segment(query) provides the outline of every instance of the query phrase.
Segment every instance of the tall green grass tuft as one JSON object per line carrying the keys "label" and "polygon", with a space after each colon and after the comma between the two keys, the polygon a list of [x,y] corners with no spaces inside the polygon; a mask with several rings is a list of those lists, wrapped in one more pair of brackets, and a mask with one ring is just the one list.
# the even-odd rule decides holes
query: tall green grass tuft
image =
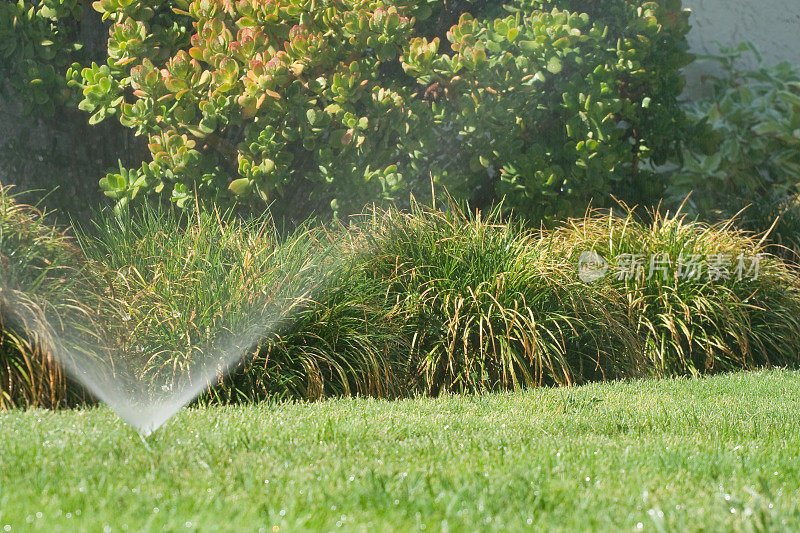
{"label": "tall green grass tuft", "polygon": [[45,221],[46,215],[32,206],[17,202],[10,188],[0,185],[0,409],[22,406],[34,406],[51,408],[83,402],[87,399],[83,390],[69,381],[53,356],[52,325],[57,325],[61,317],[77,317],[92,330],[95,319],[97,286],[93,283],[92,273],[87,270],[79,250],[71,239]]}
{"label": "tall green grass tuft", "polygon": [[200,400],[222,402],[281,396],[313,399],[335,394],[367,394],[385,396],[398,394],[388,348],[401,338],[387,333],[394,328],[376,306],[381,302],[373,285],[347,275],[347,265],[333,253],[335,244],[323,227],[304,228],[289,236],[278,236],[269,217],[241,218],[218,212],[200,212],[190,215],[170,209],[149,208],[136,213],[100,217],[92,230],[80,232],[84,253],[107,270],[114,296],[125,304],[125,353],[141,378],[156,383],[178,383],[196,366],[228,358],[231,344],[241,343],[239,365],[231,376],[224,378]]}
{"label": "tall green grass tuft", "polygon": [[485,214],[464,212],[456,206],[440,211],[413,204],[411,212],[377,211],[349,232],[351,254],[360,262],[365,275],[385,285],[386,296],[398,320],[408,324],[410,350],[407,358],[409,389],[435,394],[445,391],[485,391],[548,384],[570,384],[592,379],[610,379],[632,374],[638,364],[630,358],[635,354],[636,339],[629,331],[620,306],[606,306],[593,290],[577,281],[564,254],[554,253],[537,235],[500,221],[499,210]]}
{"label": "tall green grass tuft", "polygon": [[210,391],[208,398],[214,401],[249,400],[278,396],[314,400],[332,396],[351,395],[391,398],[408,395],[405,364],[410,348],[405,321],[386,302],[380,284],[365,278],[351,266],[346,263],[328,271],[328,276],[319,284],[314,293],[284,326],[264,336],[254,352],[222,386]]}
{"label": "tall green grass tuft", "polygon": [[[641,224],[630,210],[624,208],[615,214],[591,213],[582,219],[572,220],[550,235],[554,247],[569,256],[573,265],[577,265],[581,253],[592,250],[611,262],[609,274],[589,285],[600,294],[625,294],[625,308],[636,335],[642,342],[650,371],[656,375],[699,374],[776,365],[796,365],[800,359],[800,279],[790,267],[780,259],[767,253],[762,239],[735,229],[732,221],[710,226],[679,215],[650,214],[651,223]],[[630,268],[632,256],[625,254],[639,254],[643,268]],[[651,260],[656,268],[651,276]]]}
{"label": "tall green grass tuft", "polygon": [[[676,215],[649,214],[644,223],[625,207],[617,213],[593,212],[549,230],[530,230],[502,219],[499,211],[469,212],[449,203],[443,210],[412,203],[411,211],[375,210],[344,226],[307,226],[290,235],[279,235],[268,217],[244,218],[213,211],[188,214],[163,208],[95,216],[95,227],[79,229],[75,240],[46,224],[38,210],[14,202],[6,189],[0,189],[0,408],[21,405],[61,406],[83,401],[83,390],[69,383],[52,357],[50,333],[69,330],[69,341],[97,340],[99,361],[112,373],[127,365],[146,383],[180,386],[194,367],[236,362],[234,373],[212,379],[200,402],[226,403],[279,397],[313,399],[341,395],[392,397],[450,392],[477,392],[656,375],[693,375],[766,366],[797,366],[800,346],[800,279],[794,268],[768,252],[762,239],[735,229],[732,222],[710,226]],[[723,256],[730,270],[739,257],[757,260],[758,272],[710,277],[703,268]],[[595,280],[579,276],[579,257],[592,251],[611,261],[610,270]],[[625,254],[641,258],[643,268],[627,277],[619,258]],[[648,277],[649,259],[658,257],[661,270]],[[700,272],[686,272],[688,257]]]}

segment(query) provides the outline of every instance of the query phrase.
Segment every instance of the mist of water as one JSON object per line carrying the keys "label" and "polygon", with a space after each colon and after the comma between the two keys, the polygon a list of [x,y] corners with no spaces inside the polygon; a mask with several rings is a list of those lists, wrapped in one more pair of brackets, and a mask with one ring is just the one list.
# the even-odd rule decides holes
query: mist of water
{"label": "mist of water", "polygon": [[[291,321],[296,312],[309,302],[309,297],[320,280],[305,270],[288,275],[279,285],[280,290],[242,311],[247,315],[246,326],[233,333],[221,327],[198,353],[186,358],[170,372],[148,373],[147,369],[151,362],[150,354],[142,353],[132,355],[129,339],[111,341],[86,327],[86,317],[81,312],[52,314],[38,307],[33,308],[25,303],[31,301],[30,294],[4,287],[0,278],[0,302],[10,309],[18,324],[33,338],[48,348],[68,375],[82,385],[96,398],[105,403],[143,436],[149,436],[181,409],[230,372],[263,339],[268,337],[283,325]],[[160,356],[167,364],[178,360],[185,354],[175,353]]]}

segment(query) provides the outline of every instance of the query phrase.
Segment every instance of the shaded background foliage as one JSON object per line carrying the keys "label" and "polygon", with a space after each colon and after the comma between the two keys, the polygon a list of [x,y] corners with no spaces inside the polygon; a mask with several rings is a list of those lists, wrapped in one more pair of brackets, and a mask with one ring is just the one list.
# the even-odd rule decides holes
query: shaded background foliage
{"label": "shaded background foliage", "polygon": [[67,72],[75,62],[102,61],[106,54],[107,29],[89,3],[77,0],[17,0],[0,3],[0,182],[17,184],[21,190],[30,189],[49,192],[57,187],[57,192],[49,195],[48,204],[79,218],[88,214],[87,205],[102,206],[103,196],[96,181],[120,160],[128,166],[144,157],[146,146],[120,125],[112,122],[94,126],[88,125],[86,114],[76,108],[81,93],[68,84]]}
{"label": "shaded background foliage", "polygon": [[[737,47],[721,49],[719,55],[711,59],[720,65],[719,74],[707,76],[707,86],[712,94],[686,107],[691,116],[706,127],[707,133],[699,144],[684,147],[682,161],[670,175],[667,196],[672,201],[680,201],[692,192],[687,204],[693,214],[708,220],[726,219],[739,213],[738,224],[751,231],[760,232],[774,224],[770,237],[775,244],[773,252],[795,260],[799,251],[800,211],[798,200],[800,193],[800,71],[787,61],[770,67],[763,63],[759,52],[751,43],[743,43]],[[751,59],[755,67],[747,66]]]}

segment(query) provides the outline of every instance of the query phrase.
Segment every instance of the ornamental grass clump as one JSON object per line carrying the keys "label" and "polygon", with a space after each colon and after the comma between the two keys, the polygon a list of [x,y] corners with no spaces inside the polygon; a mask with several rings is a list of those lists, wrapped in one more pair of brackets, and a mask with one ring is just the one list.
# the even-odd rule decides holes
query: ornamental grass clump
{"label": "ornamental grass clump", "polygon": [[577,265],[582,254],[593,251],[609,263],[607,274],[587,283],[601,296],[607,293],[622,294],[631,325],[642,344],[651,370],[655,375],[697,374],[797,364],[800,344],[800,278],[784,261],[765,252],[764,239],[735,229],[732,221],[710,226],[679,215],[652,214],[652,222],[642,224],[628,208],[616,213],[591,213],[581,219],[571,220],[551,234],[550,239]]}
{"label": "ornamental grass clump", "polygon": [[621,305],[607,306],[592,289],[577,282],[563,256],[549,252],[536,235],[500,221],[497,211],[485,215],[466,213],[452,205],[442,212],[415,204],[409,214],[397,210],[377,211],[350,232],[351,246],[366,275],[385,284],[387,300],[395,306],[395,315],[410,325],[410,350],[407,357],[409,389],[434,394],[449,391],[484,391],[547,384],[571,384],[591,379],[608,379],[635,374],[636,339],[630,334]]}
{"label": "ornamental grass clump", "polygon": [[79,250],[67,235],[46,222],[44,213],[31,206],[18,203],[8,187],[0,186],[0,409],[22,406],[54,407],[79,403],[87,399],[83,390],[69,380],[55,359],[53,336],[64,322],[78,321],[86,326],[87,335],[97,335],[101,328],[96,328],[97,304],[94,273],[87,269]]}
{"label": "ornamental grass clump", "polygon": [[[467,212],[451,201],[442,209],[412,203],[411,211],[376,209],[347,225],[309,227],[281,236],[268,217],[252,218],[199,210],[195,214],[164,208],[98,213],[95,228],[79,230],[74,241],[45,222],[43,213],[14,202],[6,188],[0,191],[0,409],[24,404],[51,407],[76,404],[86,398],[80,387],[70,384],[53,357],[74,371],[89,369],[116,391],[131,383],[146,393],[167,396],[201,374],[198,390],[209,385],[200,402],[222,403],[283,397],[312,400],[341,395],[387,397],[454,392],[480,392],[646,376],[693,375],[770,366],[797,366],[800,343],[800,278],[793,267],[769,253],[763,237],[736,230],[732,220],[715,226],[653,211],[643,223],[632,210],[593,212],[550,229],[532,230],[502,219],[500,210]],[[77,354],[80,364],[70,365],[70,354]]]}
{"label": "ornamental grass clump", "polygon": [[301,309],[282,327],[263,338],[253,353],[223,385],[210,391],[205,399],[217,402],[283,397],[315,400],[333,396],[351,395],[393,398],[408,395],[407,359],[411,346],[405,317],[386,302],[384,287],[380,280],[373,280],[360,275],[354,264],[341,263],[330,271]]}
{"label": "ornamental grass clump", "polygon": [[[94,229],[80,234],[85,253],[108,269],[113,291],[124,303],[126,316],[125,356],[143,381],[178,385],[194,369],[219,359],[219,379],[201,401],[228,402],[281,396],[308,399],[341,394],[398,395],[388,349],[401,340],[377,306],[382,292],[347,274],[348,265],[334,254],[335,246],[325,228],[305,228],[285,237],[278,234],[269,217],[243,218],[217,212],[201,211],[191,215],[174,210],[149,208],[138,212],[102,216]],[[229,377],[223,370],[232,358],[238,363]]]}
{"label": "ornamental grass clump", "polygon": [[[86,255],[107,269],[112,292],[124,302],[125,339],[123,353],[142,378],[170,381],[184,375],[193,362],[210,356],[219,348],[218,343],[249,330],[263,322],[265,327],[269,313],[280,315],[279,309],[289,298],[287,285],[295,273],[299,276],[307,272],[309,265],[300,259],[309,249],[311,239],[302,234],[280,246],[272,226],[267,219],[240,219],[214,212],[198,212],[193,215],[177,214],[171,209],[145,208],[136,213],[125,212],[98,216],[94,227],[81,231],[80,240]],[[308,287],[297,286],[298,296],[304,296]]]}

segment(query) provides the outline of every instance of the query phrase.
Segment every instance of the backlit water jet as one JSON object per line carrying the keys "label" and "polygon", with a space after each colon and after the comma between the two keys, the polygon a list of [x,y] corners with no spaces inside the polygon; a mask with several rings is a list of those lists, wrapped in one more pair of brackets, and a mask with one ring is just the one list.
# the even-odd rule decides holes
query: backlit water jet
{"label": "backlit water jet", "polygon": [[[310,258],[304,268],[286,275],[277,285],[275,292],[258,299],[246,310],[249,326],[234,333],[221,327],[200,350],[187,357],[182,353],[161,354],[162,364],[153,372],[154,355],[140,352],[125,334],[115,336],[92,330],[92,323],[78,305],[66,313],[61,308],[57,314],[45,306],[32,306],[36,295],[7,287],[0,271],[0,312],[4,313],[42,347],[50,351],[70,377],[81,384],[96,398],[105,403],[143,436],[149,436],[182,408],[218,382],[242,361],[259,343],[290,321],[295,313],[310,301],[310,296],[319,281],[319,272],[313,269]],[[117,323],[104,329],[125,331]]]}

